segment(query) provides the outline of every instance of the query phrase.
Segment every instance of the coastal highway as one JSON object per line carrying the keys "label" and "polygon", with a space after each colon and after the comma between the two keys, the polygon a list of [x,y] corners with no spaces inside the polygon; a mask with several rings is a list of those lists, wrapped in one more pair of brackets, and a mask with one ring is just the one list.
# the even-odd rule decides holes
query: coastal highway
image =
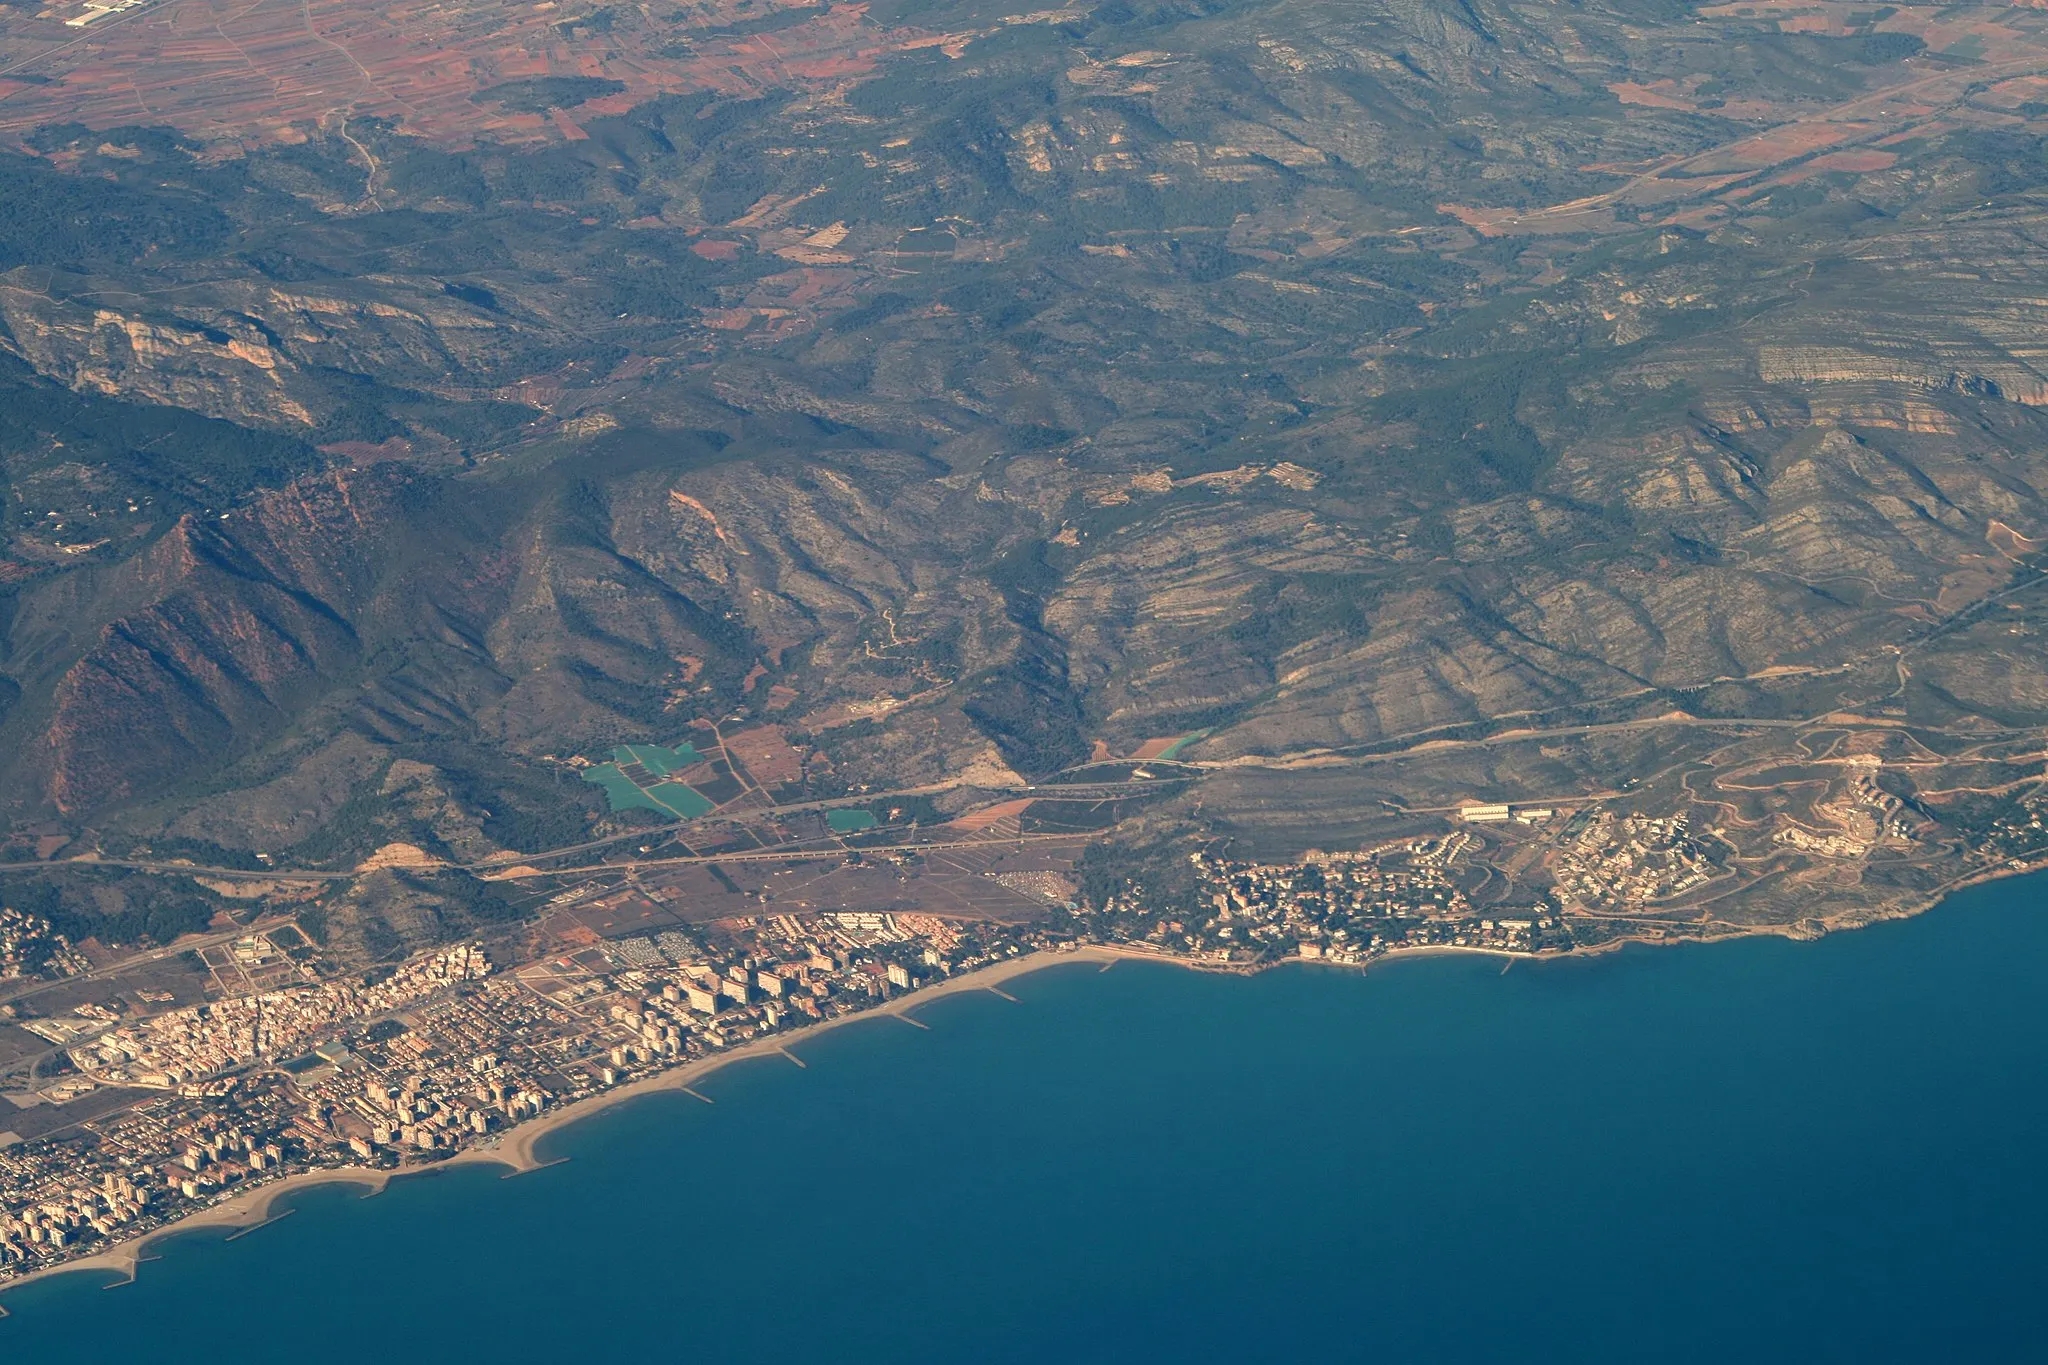
{"label": "coastal highway", "polygon": [[1195,762],[1195,766],[1217,772],[1248,768],[1275,770],[1335,766],[1365,766],[1547,739],[1596,736],[1665,728],[1776,729],[1823,728],[1830,725],[1887,723],[1868,720],[1725,718],[1699,717],[1683,714],[1616,722],[1509,730],[1470,739],[1431,739],[1401,748],[1361,754],[1348,751],[1367,746],[1335,746],[1270,757],[1251,755],[1230,759]]}
{"label": "coastal highway", "polygon": [[2042,734],[2042,727],[1974,728],[1962,731],[1940,726],[1915,725],[1905,720],[1832,711],[1812,718],[1700,717],[1682,713],[1616,722],[1507,730],[1468,739],[1430,739],[1407,746],[1368,753],[1350,752],[1376,742],[1350,746],[1333,746],[1274,756],[1249,755],[1220,760],[1190,761],[1191,765],[1215,773],[1243,769],[1280,770],[1373,765],[1549,739],[1576,738],[1674,728],[1738,730],[1819,730],[1853,728],[1881,728],[1930,734],[1945,734],[1981,740]]}
{"label": "coastal highway", "polygon": [[698,865],[749,862],[807,862],[841,858],[856,852],[866,856],[883,856],[953,849],[1050,843],[1076,843],[1094,837],[1094,833],[1077,831],[953,840],[915,841],[858,848],[833,847],[800,849],[778,849],[659,858],[646,858],[559,871],[537,870],[496,873],[493,882],[519,881],[542,877],[572,876]]}
{"label": "coastal highway", "polygon": [[[798,813],[859,805],[960,789],[963,784],[949,783],[785,805],[741,813],[716,814],[534,853],[504,853],[471,863],[437,863],[420,866],[421,871],[455,870],[489,874],[502,881],[556,873],[538,872],[507,877],[507,867],[544,862],[633,840],[649,841],[710,824],[741,824]],[[364,874],[358,869],[250,868],[207,865],[188,861],[106,857],[90,854],[51,862],[0,863],[0,874],[41,872],[71,866],[115,868],[159,874],[203,876],[233,880],[312,884],[352,881]],[[1031,784],[973,788],[994,795],[1031,795],[1047,799],[1101,801],[1168,789],[1196,780],[1199,774],[1191,774],[1109,783]],[[569,873],[653,866],[739,861],[814,859],[839,855],[848,850],[835,848],[819,851],[721,854],[611,863],[598,868],[567,869]],[[959,847],[966,843],[917,843],[900,845],[877,845],[866,851],[885,852],[898,848]],[[1075,834],[1024,837],[1074,839]],[[244,928],[226,936],[230,938],[252,931]]]}
{"label": "coastal highway", "polygon": [[948,782],[738,811],[722,810],[669,825],[642,829],[530,854],[507,852],[458,867],[482,873],[511,865],[551,860],[635,840],[643,841],[713,824],[740,825],[797,814],[868,805],[888,800],[920,797],[961,790],[974,790],[994,796],[1034,795],[1048,799],[1103,800],[1172,787],[1196,779],[1197,773],[1111,783],[982,785]]}
{"label": "coastal highway", "polygon": [[869,804],[877,801],[933,795],[960,789],[964,784],[949,782],[741,810],[724,807],[693,818],[532,853],[505,852],[471,863],[458,865],[469,871],[486,871],[509,865],[568,856],[626,842],[667,836],[688,828],[701,828],[711,825],[740,825],[787,815]]}

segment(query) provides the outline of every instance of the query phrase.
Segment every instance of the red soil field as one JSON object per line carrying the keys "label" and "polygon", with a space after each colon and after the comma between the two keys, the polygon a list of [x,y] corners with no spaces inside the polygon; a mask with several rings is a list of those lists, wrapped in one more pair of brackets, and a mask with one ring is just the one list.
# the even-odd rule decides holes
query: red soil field
{"label": "red soil field", "polygon": [[726,752],[739,761],[755,784],[765,788],[796,780],[802,776],[802,756],[788,743],[779,727],[760,726],[726,736],[724,742]]}
{"label": "red soil field", "polygon": [[[661,13],[623,6],[605,11],[612,23],[603,33],[579,26],[557,4],[498,0],[399,0],[378,7],[338,0],[161,0],[81,31],[63,26],[68,7],[43,20],[0,8],[0,71],[34,78],[34,83],[0,74],[0,134],[73,120],[97,129],[132,124],[169,125],[200,139],[248,144],[303,141],[312,129],[341,127],[351,117],[376,116],[447,145],[578,140],[589,117],[618,114],[658,94],[708,90],[734,95],[831,83],[867,74],[887,52],[948,43],[948,35],[870,23],[865,5],[847,4],[771,35],[717,37],[718,28],[765,11],[724,12],[731,1]],[[617,81],[624,90],[554,114],[515,111],[471,97],[496,86],[538,78],[577,76]]]}
{"label": "red soil field", "polygon": [[967,813],[949,822],[946,828],[953,831],[966,833],[979,832],[990,828],[1007,819],[1013,820],[1020,816],[1032,803],[1033,798],[1023,798],[1000,803]]}

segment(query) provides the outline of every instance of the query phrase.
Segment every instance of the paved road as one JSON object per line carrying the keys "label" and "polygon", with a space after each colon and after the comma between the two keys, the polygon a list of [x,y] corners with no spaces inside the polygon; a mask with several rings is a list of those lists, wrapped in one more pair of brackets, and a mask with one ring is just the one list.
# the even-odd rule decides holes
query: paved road
{"label": "paved road", "polygon": [[220,944],[278,927],[290,922],[290,916],[274,916],[256,920],[247,926],[182,939],[171,945],[134,954],[86,973],[53,981],[20,982],[0,992],[0,1004],[46,990],[82,982],[106,979],[149,963]]}
{"label": "paved road", "polygon": [[[948,783],[790,804],[749,811],[714,815],[529,854],[507,853],[471,863],[432,865],[437,868],[496,873],[511,866],[544,862],[629,841],[649,841],[714,824],[745,824],[788,815],[958,790],[963,784]],[[116,868],[162,874],[210,876],[224,879],[305,883],[349,882],[361,875],[356,869],[248,868],[216,866],[177,860],[104,858],[96,855],[50,862],[0,863],[0,874],[40,872],[72,865]],[[1034,784],[973,788],[994,795],[1029,795],[1049,799],[1102,800],[1169,789],[1196,779],[1197,773],[1110,783]],[[686,862],[734,861],[750,856],[730,854],[681,859]],[[609,864],[613,867],[664,865],[663,862]]]}
{"label": "paved road", "polygon": [[2042,727],[2020,727],[1959,731],[1880,717],[1845,718],[1843,713],[1831,712],[1819,717],[1799,718],[1705,717],[1678,715],[1585,725],[1508,730],[1477,738],[1428,740],[1404,747],[1365,755],[1348,752],[1367,745],[1330,747],[1294,754],[1246,757],[1199,762],[1195,765],[1215,773],[1237,769],[1281,770],[1370,765],[1548,739],[1581,737],[1670,728],[1817,730],[1878,727],[1985,740],[2042,734]]}
{"label": "paved road", "polygon": [[1535,741],[1550,738],[1579,737],[1664,728],[1762,728],[1785,729],[1816,728],[1839,723],[1808,719],[1710,718],[1683,716],[1666,717],[1585,725],[1510,730],[1472,739],[1442,739],[1422,741],[1406,747],[1369,754],[1349,754],[1349,748],[1366,746],[1338,746],[1296,754],[1267,757],[1250,756],[1234,759],[1203,762],[1197,765],[1214,772],[1241,768],[1286,769],[1325,766],[1356,766],[1402,761],[1419,757]]}
{"label": "paved road", "polygon": [[45,862],[0,863],[0,877],[12,873],[36,873],[69,866],[99,867],[181,874],[196,874],[229,879],[259,880],[306,883],[354,879],[358,874],[353,871],[325,871],[301,869],[254,870],[235,867],[223,867],[173,860],[122,859],[86,856]]}
{"label": "paved road", "polygon": [[558,858],[630,841],[664,837],[683,830],[716,825],[737,825],[779,816],[867,804],[878,801],[922,796],[960,789],[960,783],[939,783],[904,789],[867,793],[739,811],[722,810],[670,825],[643,829],[530,854],[505,853],[463,866],[472,870],[491,869],[511,864]]}
{"label": "paved road", "polygon": [[557,872],[538,869],[529,872],[499,873],[492,880],[502,882],[591,873],[609,873],[718,863],[755,862],[796,862],[841,859],[853,852],[875,856],[964,848],[989,848],[994,846],[1083,841],[1093,836],[1085,831],[934,841],[914,841],[857,848],[830,846],[801,849],[775,849],[660,858],[651,857]]}

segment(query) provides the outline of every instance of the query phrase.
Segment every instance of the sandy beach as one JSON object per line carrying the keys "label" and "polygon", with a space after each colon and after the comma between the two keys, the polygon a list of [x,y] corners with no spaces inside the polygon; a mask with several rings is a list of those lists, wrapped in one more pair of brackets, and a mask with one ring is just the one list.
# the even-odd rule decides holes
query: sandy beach
{"label": "sandy beach", "polygon": [[[553,1164],[537,1155],[538,1145],[550,1135],[605,1110],[647,1094],[690,1091],[694,1084],[713,1072],[738,1062],[783,1054],[793,1058],[796,1045],[845,1025],[888,1016],[905,1018],[924,1005],[946,996],[980,990],[998,993],[1003,983],[1052,966],[1086,962],[1105,968],[1119,961],[1141,961],[1197,970],[1241,975],[1304,961],[1296,958],[1249,965],[1206,963],[1140,949],[1109,945],[1091,945],[1065,952],[1041,950],[928,985],[892,1003],[764,1037],[732,1049],[697,1059],[567,1104],[422,1171],[438,1170],[465,1164],[494,1164],[510,1168],[507,1174],[520,1174]],[[1448,954],[1472,954],[1510,958],[1540,956],[1497,949],[1443,945],[1398,950],[1375,961]],[[1308,963],[1359,971],[1372,964]]]}
{"label": "sandy beach", "polygon": [[[0,1284],[0,1299],[13,1290],[47,1277],[87,1272],[113,1273],[109,1288],[132,1281],[154,1242],[196,1230],[226,1228],[239,1237],[291,1212],[273,1212],[283,1198],[319,1185],[346,1184],[366,1188],[365,1198],[382,1192],[393,1180],[427,1176],[461,1166],[492,1165],[504,1168],[507,1178],[555,1164],[538,1156],[537,1146],[550,1135],[618,1105],[648,1094],[691,1091],[694,1084],[720,1069],[745,1060],[782,1055],[794,1059],[793,1046],[845,1025],[887,1016],[908,1019],[917,1008],[942,997],[982,989],[999,995],[1001,984],[1049,967],[1087,961],[1105,969],[1120,961],[1148,962],[1213,973],[1244,975],[1294,963],[1357,971],[1390,960],[1458,953],[1514,958],[1543,956],[1497,949],[1436,945],[1397,950],[1368,963],[1348,964],[1290,958],[1255,964],[1208,963],[1128,946],[1091,945],[1066,951],[1041,950],[931,984],[885,1006],[843,1015],[755,1040],[737,1048],[700,1058],[568,1103],[438,1163],[395,1169],[350,1166],[304,1171],[243,1190],[203,1210],[81,1258],[42,1268]],[[1617,940],[1594,951],[1610,951],[1630,940]]]}
{"label": "sandy beach", "polygon": [[888,1016],[906,1018],[917,1008],[941,997],[980,989],[1000,993],[1002,983],[1051,966],[1077,962],[1109,963],[1121,956],[1147,957],[1094,948],[1082,948],[1067,952],[1038,951],[934,983],[883,1007],[843,1015],[753,1041],[740,1047],[692,1061],[564,1105],[441,1162],[408,1168],[384,1169],[351,1166],[305,1171],[243,1190],[191,1215],[81,1258],[38,1269],[16,1279],[0,1282],[0,1296],[42,1279],[77,1273],[112,1273],[109,1289],[133,1280],[151,1244],[196,1230],[224,1227],[233,1236],[247,1234],[291,1212],[273,1212],[281,1199],[317,1185],[344,1184],[365,1187],[366,1197],[380,1193],[394,1180],[426,1176],[460,1166],[489,1164],[505,1168],[508,1178],[553,1164],[536,1156],[536,1146],[550,1134],[631,1099],[658,1092],[689,1091],[695,1082],[724,1067],[749,1059],[788,1053],[793,1045],[848,1024]]}
{"label": "sandy beach", "polygon": [[[760,1038],[736,1048],[696,1059],[564,1105],[438,1163],[397,1169],[338,1167],[300,1172],[247,1189],[177,1221],[79,1259],[45,1267],[0,1284],[0,1298],[18,1287],[52,1276],[86,1272],[114,1273],[110,1288],[132,1281],[151,1244],[169,1237],[205,1228],[227,1228],[233,1237],[251,1232],[292,1211],[273,1212],[281,1199],[316,1185],[345,1184],[365,1187],[367,1196],[380,1193],[395,1179],[426,1176],[455,1167],[488,1164],[504,1168],[507,1178],[555,1164],[538,1156],[538,1145],[552,1134],[629,1100],[660,1092],[693,1093],[694,1083],[734,1063],[781,1054],[801,1066],[793,1047],[844,1025],[889,1016],[907,1020],[922,1005],[946,996],[982,989],[1002,996],[1001,984],[1049,967],[1080,962],[1094,963],[1105,969],[1120,961],[1142,961],[1213,973],[1247,975],[1292,963],[1359,971],[1391,961],[1452,955],[1541,960],[1555,956],[1589,956],[1617,951],[1630,945],[1667,946],[1702,940],[1626,935],[1569,955],[1543,954],[1478,946],[1426,945],[1396,949],[1362,964],[1291,957],[1248,965],[1206,962],[1125,945],[1087,945],[1067,951],[1040,950],[928,985],[891,1003]],[[2020,874],[2020,869],[1984,869],[1957,879],[1922,906],[1852,924],[1828,924],[1829,931],[1918,914],[1961,887]],[[1754,936],[1809,937],[1785,925],[1760,925],[1713,941]]]}
{"label": "sandy beach", "polygon": [[[104,1287],[111,1288],[133,1281],[150,1245],[164,1238],[206,1228],[229,1228],[231,1237],[250,1232],[291,1212],[272,1214],[275,1206],[283,1197],[316,1185],[343,1184],[365,1187],[368,1196],[381,1193],[391,1180],[407,1172],[359,1167],[343,1167],[300,1172],[241,1192],[175,1222],[111,1246],[89,1256],[43,1268],[0,1286],[0,1295],[46,1277],[84,1272],[113,1273],[116,1277]],[[0,1305],[0,1318],[8,1315],[4,1305]]]}
{"label": "sandy beach", "polygon": [[908,1017],[914,1010],[941,997],[976,990],[995,990],[1004,982],[1051,966],[1077,962],[1108,963],[1120,955],[1111,950],[1089,947],[1067,952],[1039,951],[988,966],[926,986],[886,1006],[840,1016],[762,1038],[733,1049],[688,1062],[567,1105],[522,1124],[495,1141],[469,1149],[442,1166],[489,1162],[507,1166],[516,1174],[551,1164],[536,1157],[536,1146],[550,1134],[608,1108],[646,1094],[669,1091],[688,1091],[696,1081],[735,1062],[789,1052],[795,1045],[845,1025],[886,1016]]}

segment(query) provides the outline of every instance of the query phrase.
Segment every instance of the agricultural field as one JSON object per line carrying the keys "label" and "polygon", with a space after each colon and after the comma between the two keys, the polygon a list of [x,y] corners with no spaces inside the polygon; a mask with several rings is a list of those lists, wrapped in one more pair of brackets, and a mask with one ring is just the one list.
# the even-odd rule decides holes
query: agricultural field
{"label": "agricultural field", "polygon": [[671,749],[655,745],[627,745],[614,749],[612,761],[585,768],[581,779],[600,788],[605,793],[613,813],[638,808],[674,818],[690,819],[712,811],[715,803],[673,775],[705,762],[687,740]]}
{"label": "agricultural field", "polygon": [[801,781],[803,774],[803,755],[789,743],[783,728],[772,725],[761,725],[724,736],[724,748],[728,759],[736,760],[756,787],[766,790]]}
{"label": "agricultural field", "polygon": [[945,36],[870,22],[865,7],[724,0],[683,9],[481,0],[417,0],[371,7],[337,1],[160,0],[76,28],[66,23],[88,12],[79,0],[61,0],[42,12],[0,7],[0,131],[24,135],[41,126],[75,122],[95,129],[146,123],[171,126],[192,137],[241,145],[301,143],[318,131],[344,136],[350,121],[382,122],[452,148],[482,140],[514,144],[577,142],[588,136],[580,120],[621,113],[656,97],[701,92],[730,96],[821,85],[868,73],[886,53],[948,41]]}

